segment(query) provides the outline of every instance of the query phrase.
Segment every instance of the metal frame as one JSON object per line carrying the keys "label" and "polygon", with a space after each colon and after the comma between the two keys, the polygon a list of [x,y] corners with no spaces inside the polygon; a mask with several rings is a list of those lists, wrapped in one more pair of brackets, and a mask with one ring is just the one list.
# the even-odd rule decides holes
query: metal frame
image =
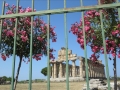
{"label": "metal frame", "polygon": [[[111,4],[106,4],[102,5],[100,4],[100,0],[97,1],[99,1],[99,5],[89,6],[83,6],[82,1],[83,0],[80,0],[81,4],[81,7],[70,8],[66,8],[66,0],[64,0],[64,8],[60,9],[56,9],[50,10],[50,0],[46,0],[48,1],[47,5],[47,7],[48,5],[47,10],[33,12],[18,14],[18,10],[19,2],[21,0],[17,0],[17,10],[16,8],[17,13],[16,14],[4,15],[5,7],[5,2],[3,2],[2,9],[2,15],[0,15],[1,22],[1,26],[3,24],[2,19],[7,18],[14,18],[12,17],[16,18],[16,23],[15,28],[17,28],[18,21],[17,17],[22,17],[31,16],[31,23],[33,23],[33,20],[34,16],[39,15],[39,16],[43,15],[47,15],[48,30],[47,31],[47,55],[48,55],[47,59],[47,63],[48,69],[47,67],[48,72],[46,73],[48,73],[47,80],[47,90],[50,90],[50,67],[49,54],[50,40],[49,42],[50,36],[49,37],[50,19],[50,15],[53,14],[64,14],[64,24],[65,39],[66,55],[66,77],[67,75],[66,80],[66,88],[67,86],[66,90],[69,90],[69,78],[68,71],[69,73],[68,66],[68,39],[67,22],[67,13],[76,12],[82,12],[82,19],[83,27],[84,29],[84,11],[89,10],[105,8],[118,8],[119,15],[120,13],[119,8],[117,7],[120,7],[120,4],[118,0],[117,1],[117,3]],[[102,14],[100,11],[100,17],[102,33],[103,41],[104,50],[105,54],[104,53],[105,57],[106,69],[108,85],[108,90],[110,90],[110,86],[109,73],[108,62],[106,50],[105,38],[103,24],[102,18]],[[32,90],[32,38],[33,34],[31,33],[30,46],[30,55],[29,72],[29,90]],[[12,64],[12,77],[11,90],[13,90],[14,85],[14,81],[15,65],[15,61],[16,45],[16,29],[15,31],[14,46],[13,55],[14,53]],[[86,44],[85,33],[83,29],[84,39],[84,43],[85,49],[84,51],[85,55],[86,74],[86,80],[87,86],[87,90],[89,90],[89,81],[88,72],[87,55],[87,51]],[[32,10],[34,10],[34,0],[32,0]],[[1,41],[1,36],[2,26],[0,28],[0,43]],[[31,32],[32,32],[33,25],[31,25]],[[120,18],[120,15],[119,16]]]}

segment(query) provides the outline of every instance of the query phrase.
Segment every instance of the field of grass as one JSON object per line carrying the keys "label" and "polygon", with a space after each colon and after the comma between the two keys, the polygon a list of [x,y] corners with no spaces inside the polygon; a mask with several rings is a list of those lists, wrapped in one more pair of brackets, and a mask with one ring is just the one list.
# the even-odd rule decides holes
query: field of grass
{"label": "field of grass", "polygon": [[[54,90],[66,90],[66,83],[64,82],[57,82],[55,83],[51,82],[50,86],[51,88],[49,89]],[[83,86],[86,82],[84,81],[80,82],[69,82],[69,86],[70,90],[82,90]],[[43,82],[39,83],[32,83],[32,90],[47,90],[47,83]],[[17,84],[17,86],[16,90],[28,90],[28,84]],[[10,85],[0,85],[0,90],[10,90]],[[113,80],[110,81],[113,82]],[[105,81],[107,82],[106,79]],[[118,82],[120,82],[119,80]]]}
{"label": "field of grass", "polygon": [[[66,83],[64,82],[54,83],[52,82],[50,86],[51,88],[51,90],[66,90]],[[33,83],[32,86],[32,90],[47,90],[47,83],[43,82],[39,83]],[[82,88],[85,82],[71,82],[69,83],[70,89],[71,90],[82,90]],[[16,90],[28,90],[28,84],[17,84],[17,86]],[[10,85],[0,85],[0,90],[10,90]]]}

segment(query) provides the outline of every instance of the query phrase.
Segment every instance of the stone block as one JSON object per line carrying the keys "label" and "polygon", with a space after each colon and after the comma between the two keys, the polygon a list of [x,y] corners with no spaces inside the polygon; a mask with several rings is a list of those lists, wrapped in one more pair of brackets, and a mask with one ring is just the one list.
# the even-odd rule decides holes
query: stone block
{"label": "stone block", "polygon": [[98,86],[98,90],[107,90],[107,87],[105,86]]}

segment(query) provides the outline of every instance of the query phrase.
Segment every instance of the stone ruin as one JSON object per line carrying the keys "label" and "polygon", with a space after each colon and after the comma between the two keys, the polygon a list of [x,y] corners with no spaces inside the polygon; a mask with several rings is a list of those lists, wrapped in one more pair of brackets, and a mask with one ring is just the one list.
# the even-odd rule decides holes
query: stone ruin
{"label": "stone ruin", "polygon": [[[72,54],[72,50],[68,50],[68,60],[71,61],[72,61],[72,65],[69,64],[69,81],[81,81],[85,80],[86,77],[85,72],[85,58],[81,57],[79,57],[75,54]],[[52,66],[51,71],[51,76],[50,81],[66,81],[66,64],[63,62],[66,62],[66,49],[64,48],[60,48],[62,49],[58,51],[58,57],[57,59],[53,61],[51,59],[50,63],[52,64],[51,68]],[[98,60],[96,61],[99,65],[99,67],[95,66],[93,66],[91,60],[88,60],[88,66],[89,78],[105,79],[105,75],[104,64],[103,66],[102,61]],[[80,65],[78,67],[75,63],[77,59],[78,60],[80,61]]]}
{"label": "stone ruin", "polygon": [[[108,84],[107,83],[102,80],[104,79],[91,79],[89,82],[89,90],[108,90]],[[114,90],[114,83],[110,83],[110,90]],[[118,82],[117,85],[117,90],[120,90],[120,82]],[[82,90],[87,90],[87,85],[85,83],[84,86]]]}

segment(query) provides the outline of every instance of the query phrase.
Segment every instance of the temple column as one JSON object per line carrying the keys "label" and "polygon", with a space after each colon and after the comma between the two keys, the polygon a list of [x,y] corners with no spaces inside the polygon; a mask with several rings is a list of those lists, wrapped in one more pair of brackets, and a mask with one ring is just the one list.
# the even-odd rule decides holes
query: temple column
{"label": "temple column", "polygon": [[94,65],[94,76],[96,79],[96,67]]}
{"label": "temple column", "polygon": [[81,69],[79,69],[80,77],[83,78],[83,59],[84,58],[80,57],[80,64],[79,68]]}
{"label": "temple column", "polygon": [[57,76],[56,71],[56,61],[54,64],[54,78],[58,77]]}
{"label": "temple column", "polygon": [[88,77],[90,77],[90,63],[88,61]]}
{"label": "temple column", "polygon": [[72,66],[70,66],[70,75],[72,78]]}
{"label": "temple column", "polygon": [[90,66],[90,78],[92,78],[92,68],[91,61],[89,64],[90,64],[89,68]]}
{"label": "temple column", "polygon": [[100,79],[101,77],[101,73],[102,69],[101,71],[102,66],[100,66]]}
{"label": "temple column", "polygon": [[77,77],[77,72],[78,70],[76,65],[76,67],[76,75]]}
{"label": "temple column", "polygon": [[98,76],[98,68],[96,66],[96,79]]}
{"label": "temple column", "polygon": [[100,71],[98,66],[98,74],[97,76],[99,79],[99,75]]}
{"label": "temple column", "polygon": [[85,61],[83,61],[83,77],[86,77],[86,74],[85,67],[86,69],[85,65]]}
{"label": "temple column", "polygon": [[101,71],[102,77],[103,78],[104,77],[103,74],[103,66],[102,68],[102,73]]}
{"label": "temple column", "polygon": [[100,78],[102,78],[102,65],[100,68]]}
{"label": "temple column", "polygon": [[70,68],[71,70],[71,65],[69,63],[69,71],[68,74],[70,78],[71,71]]}
{"label": "temple column", "polygon": [[75,60],[73,60],[72,63],[72,74],[73,76],[71,77],[75,77],[76,75],[75,76],[76,72]]}
{"label": "temple column", "polygon": [[78,77],[78,72],[79,68],[77,66],[77,74],[76,74]]}
{"label": "temple column", "polygon": [[93,66],[91,64],[91,76],[93,79]]}
{"label": "temple column", "polygon": [[93,78],[95,78],[95,67],[93,65]]}
{"label": "temple column", "polygon": [[96,77],[98,77],[98,67],[96,67]]}
{"label": "temple column", "polygon": [[54,63],[52,63],[52,69],[51,70],[52,74],[52,78],[54,78]]}
{"label": "temple column", "polygon": [[66,66],[65,64],[63,68],[64,72],[64,77],[66,77]]}
{"label": "temple column", "polygon": [[62,62],[60,62],[59,71],[59,78],[62,78]]}
{"label": "temple column", "polygon": [[100,77],[100,67],[98,67],[99,69],[98,74],[99,79]]}
{"label": "temple column", "polygon": [[64,68],[64,64],[62,64],[62,77],[65,77],[64,74],[65,76],[64,72],[65,74]]}
{"label": "temple column", "polygon": [[58,71],[59,67],[58,69],[58,64],[56,64],[56,78],[58,78]]}
{"label": "temple column", "polygon": [[105,70],[103,65],[103,73],[104,79],[106,77],[105,74]]}
{"label": "temple column", "polygon": [[91,73],[92,79],[94,76],[94,70],[92,64],[91,65],[91,71],[92,69]]}
{"label": "temple column", "polygon": [[102,69],[102,78],[104,78],[104,74]]}

